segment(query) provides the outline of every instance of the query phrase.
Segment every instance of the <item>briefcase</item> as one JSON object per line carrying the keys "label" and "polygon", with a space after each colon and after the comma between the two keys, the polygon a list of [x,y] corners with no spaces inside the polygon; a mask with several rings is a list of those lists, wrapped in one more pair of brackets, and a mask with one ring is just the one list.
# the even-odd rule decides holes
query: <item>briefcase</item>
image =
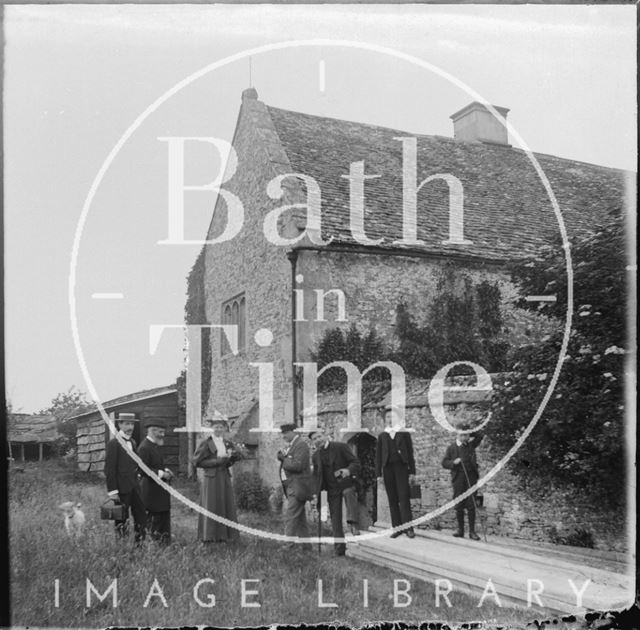
{"label": "briefcase", "polygon": [[422,498],[421,491],[421,487],[419,484],[409,485],[410,495],[410,499],[420,499]]}
{"label": "briefcase", "polygon": [[[100,518],[103,520],[116,520],[121,521],[125,520],[127,507],[123,504],[117,504],[111,499],[107,499],[100,507]],[[106,504],[110,502],[113,502],[107,506]]]}

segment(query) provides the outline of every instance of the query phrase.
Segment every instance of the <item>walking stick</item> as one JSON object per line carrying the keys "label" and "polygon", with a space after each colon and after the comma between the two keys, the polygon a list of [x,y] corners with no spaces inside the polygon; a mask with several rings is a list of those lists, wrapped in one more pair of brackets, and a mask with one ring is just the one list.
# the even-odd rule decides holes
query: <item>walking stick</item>
{"label": "walking stick", "polygon": [[321,554],[321,533],[322,535],[321,526],[321,513],[322,515],[321,506],[321,491],[319,491],[318,494],[317,508],[318,514],[318,553]]}
{"label": "walking stick", "polygon": [[[479,513],[474,491],[471,495],[472,500],[474,504],[474,508],[477,516],[481,523],[485,544],[487,541],[486,530],[486,526],[484,522]],[[470,488],[472,484],[471,485],[469,477],[467,471],[462,458],[460,458],[460,462],[468,484],[468,488]]]}

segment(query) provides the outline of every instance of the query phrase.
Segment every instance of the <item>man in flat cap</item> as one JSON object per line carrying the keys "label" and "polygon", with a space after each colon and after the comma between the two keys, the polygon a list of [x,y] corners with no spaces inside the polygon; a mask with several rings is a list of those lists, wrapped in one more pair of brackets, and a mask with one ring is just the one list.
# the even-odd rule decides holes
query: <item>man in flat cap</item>
{"label": "man in flat cap", "polygon": [[[458,426],[458,432],[455,442],[449,445],[445,453],[442,463],[443,467],[451,470],[451,478],[454,500],[478,482],[479,473],[476,455],[476,448],[483,439],[483,433],[479,431],[471,431],[471,426],[467,423],[463,423]],[[457,522],[457,530],[452,536],[457,537],[464,537],[464,510],[467,509],[469,525],[469,538],[476,541],[481,539],[475,531],[476,511],[476,493],[472,493],[469,497],[457,503],[455,507]]]}
{"label": "man in flat cap", "polygon": [[128,519],[130,510],[133,517],[136,544],[145,538],[146,522],[146,513],[138,482],[138,465],[131,455],[136,452],[136,443],[132,436],[137,420],[135,414],[121,412],[115,420],[119,437],[123,440],[126,446],[122,446],[117,438],[111,439],[107,444],[105,454],[105,473],[108,496],[117,503],[125,504],[125,518],[121,521],[115,520],[116,535],[123,538],[128,534]]}
{"label": "man in flat cap", "polygon": [[169,469],[165,467],[162,449],[164,442],[166,430],[166,424],[160,419],[151,419],[146,421],[147,437],[141,442],[138,453],[142,462],[152,470],[153,474],[149,475],[146,471],[141,470],[142,478],[141,486],[143,502],[147,511],[147,518],[152,538],[162,544],[169,544],[171,540],[170,511],[170,493],[158,484],[157,479],[162,479],[166,484],[172,480],[173,475]]}
{"label": "man in flat cap", "polygon": [[[312,483],[309,446],[301,434],[296,431],[296,424],[283,424],[280,428],[287,446],[276,454],[280,462],[280,474],[287,501],[285,516],[285,535],[303,538],[307,538],[309,534],[306,512],[306,503],[312,496]],[[304,544],[303,549],[307,550],[311,549],[311,544]]]}

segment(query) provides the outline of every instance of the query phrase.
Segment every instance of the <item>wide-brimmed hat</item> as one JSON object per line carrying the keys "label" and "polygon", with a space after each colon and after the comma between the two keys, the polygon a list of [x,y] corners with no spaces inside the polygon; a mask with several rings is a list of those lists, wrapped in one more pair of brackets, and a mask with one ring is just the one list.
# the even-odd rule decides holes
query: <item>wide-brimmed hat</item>
{"label": "wide-brimmed hat", "polygon": [[228,417],[221,413],[216,410],[211,415],[203,417],[203,424],[212,424],[210,425],[221,424],[227,428],[229,428],[229,422]]}

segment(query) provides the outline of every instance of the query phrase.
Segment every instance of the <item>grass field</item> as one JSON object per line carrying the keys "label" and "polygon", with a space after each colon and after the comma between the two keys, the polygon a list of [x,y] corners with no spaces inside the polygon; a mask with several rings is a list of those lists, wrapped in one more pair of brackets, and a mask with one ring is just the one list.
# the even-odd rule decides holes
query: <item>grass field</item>
{"label": "grass field", "polygon": [[[107,497],[103,482],[74,473],[53,460],[39,464],[28,464],[24,472],[10,475],[10,528],[11,606],[13,625],[32,626],[100,628],[110,626],[157,626],[208,625],[221,627],[330,622],[338,621],[356,628],[375,621],[401,620],[409,623],[442,620],[452,625],[464,621],[487,620],[493,625],[524,628],[534,615],[531,610],[497,606],[489,600],[479,609],[478,599],[454,591],[450,596],[453,607],[436,607],[434,584],[410,579],[410,606],[393,606],[394,579],[406,579],[401,575],[354,559],[334,557],[331,545],[324,546],[321,554],[295,549],[287,552],[280,542],[242,534],[238,544],[204,545],[196,540],[197,514],[175,500],[172,509],[173,544],[168,548],[158,548],[153,542],[136,549],[131,542],[116,544],[112,523],[98,520],[99,506]],[[76,544],[66,537],[62,515],[55,507],[65,500],[80,501],[88,520],[85,537]],[[282,524],[277,516],[243,512],[240,522],[263,529],[282,532]],[[102,601],[94,595],[87,607],[87,579],[102,593],[117,578],[118,607],[114,607],[111,594]],[[216,581],[204,583],[197,593],[204,604],[214,602],[207,594],[215,595],[215,606],[205,608],[194,599],[194,586],[205,577]],[[179,490],[194,500],[198,494],[195,482],[179,481]],[[258,591],[256,595],[247,594],[246,602],[260,605],[242,607],[242,580],[260,580],[246,583],[246,591]],[[323,602],[338,604],[330,608],[318,606],[318,579],[323,581]],[[363,604],[363,580],[368,580],[368,607]],[[56,579],[59,585],[58,607],[55,601]],[[402,596],[397,603],[407,603]]]}

